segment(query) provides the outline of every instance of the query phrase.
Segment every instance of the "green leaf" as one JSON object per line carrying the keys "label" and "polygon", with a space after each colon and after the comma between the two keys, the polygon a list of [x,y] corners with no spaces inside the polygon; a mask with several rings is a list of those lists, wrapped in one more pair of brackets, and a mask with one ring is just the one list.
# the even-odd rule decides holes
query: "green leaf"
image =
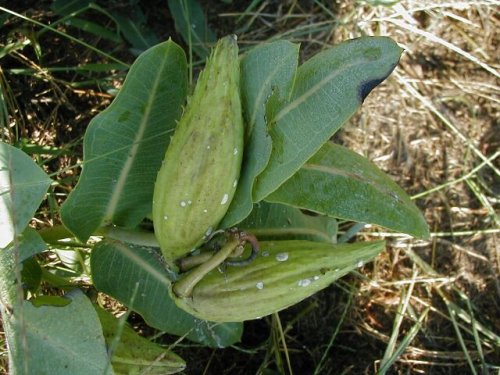
{"label": "green leaf", "polygon": [[55,13],[66,16],[71,14],[80,12],[83,10],[88,9],[93,0],[54,0],[50,7]]}
{"label": "green leaf", "polygon": [[298,170],[355,112],[369,92],[389,75],[398,63],[402,50],[394,41],[386,37],[365,37],[344,42],[313,57],[298,68],[291,98],[286,104],[282,106],[273,119],[268,119],[273,148],[267,168],[258,176],[254,189],[254,201],[260,201],[275,190]]}
{"label": "green leaf", "polygon": [[[20,262],[24,261],[32,256],[41,252],[47,249],[47,246],[37,231],[29,227],[27,227],[18,237],[5,248],[5,256],[11,256],[16,258]],[[18,254],[14,255],[14,253],[17,249]]]}
{"label": "green leaf", "polygon": [[[268,133],[266,122],[266,103],[270,102],[276,105],[282,100],[287,99],[298,62],[299,45],[284,41],[278,41],[267,44],[263,44],[253,49],[244,56],[241,63],[241,86],[242,104],[247,125],[245,147],[240,177],[235,195],[223,221],[221,227],[232,227],[249,215],[252,210],[253,204],[252,191],[255,178],[262,172],[268,163],[272,148],[271,139]],[[274,99],[269,101],[270,97]]]}
{"label": "green leaf", "polygon": [[108,28],[100,25],[94,22],[88,20],[75,17],[71,17],[65,21],[66,25],[74,27],[91,34],[97,36],[102,39],[108,40],[115,43],[121,43],[122,39],[116,31],[112,31]]}
{"label": "green leaf", "polygon": [[48,188],[51,183],[50,179],[40,167],[27,155],[20,150],[0,141],[0,249],[4,248],[14,240],[15,236],[21,233],[25,228],[35,213],[42,201]]}
{"label": "green leaf", "polygon": [[[71,151],[63,147],[59,147],[44,145],[39,145],[35,143],[28,138],[21,138],[13,145],[18,148],[28,155],[58,155],[56,156],[71,154]],[[30,73],[33,74],[33,72]]]}
{"label": "green leaf", "polygon": [[111,223],[132,228],[151,212],[154,183],[172,132],[181,113],[181,105],[185,100],[187,89],[187,67],[184,53],[180,47],[170,40],[156,46],[143,53],[132,66],[121,90],[111,105],[92,120],[85,134],[83,170],[77,185],[61,208],[62,223],[84,242],[98,227]]}
{"label": "green leaf", "polygon": [[215,34],[208,26],[203,9],[198,1],[192,0],[169,0],[168,3],[169,8],[175,23],[176,30],[180,33],[186,44],[190,45],[195,53],[203,59],[209,56],[211,45],[216,42],[217,39]]}
{"label": "green leaf", "polygon": [[48,306],[57,307],[61,307],[69,305],[72,301],[67,298],[66,298],[59,296],[47,295],[43,295],[31,300],[30,299],[31,304],[35,307]]}
{"label": "green leaf", "polygon": [[41,284],[42,278],[42,272],[41,268],[39,264],[35,258],[30,258],[23,261],[22,266],[21,275],[22,285],[24,289],[29,291],[34,294],[39,288]]}
{"label": "green leaf", "polygon": [[328,143],[321,148],[319,152],[304,164],[300,170],[273,193],[265,199],[269,201],[283,203],[339,218],[378,225],[397,231],[410,234],[416,237],[426,238],[430,235],[424,218],[419,210],[404,191],[386,175],[367,159],[339,145]]}
{"label": "green leaf", "polygon": [[99,317],[108,349],[108,351],[112,357],[111,359],[114,370],[120,374],[165,374],[172,374],[180,372],[185,369],[186,365],[184,360],[169,350],[141,336],[123,320],[127,316],[124,316],[119,319],[109,312],[96,305],[93,305]]}
{"label": "green leaf", "polygon": [[[46,245],[39,235],[34,229],[27,227],[22,234],[17,236],[8,246],[0,250],[0,296],[0,304],[11,309],[21,309],[23,290],[19,281],[19,275],[23,280],[23,286],[29,289],[36,289],[40,281],[41,275],[41,269],[37,270],[35,265],[30,261],[30,257],[46,249]],[[7,338],[10,342],[10,346],[16,346],[16,337],[9,334]],[[3,233],[0,230],[0,238]],[[5,315],[3,319],[7,319]]]}
{"label": "green leaf", "polygon": [[112,13],[113,19],[117,23],[119,30],[127,41],[132,45],[132,52],[138,54],[157,44],[160,40],[153,30],[148,27],[146,16],[138,5],[131,8],[123,15],[117,12]]}
{"label": "green leaf", "polygon": [[[84,31],[101,37],[118,44],[122,39],[119,33],[132,45],[132,52],[138,54],[155,45],[160,41],[158,37],[152,29],[148,27],[146,16],[139,5],[130,3],[127,7],[126,13],[122,13],[113,8],[107,9],[97,5],[94,1],[84,0],[55,0],[51,6],[51,9],[58,14],[66,16],[65,24],[76,27]],[[104,27],[95,22],[84,19],[75,17],[90,10],[93,13],[88,16],[95,18],[96,12],[105,17],[112,19],[115,23],[118,30],[114,31],[109,30],[109,27]],[[102,16],[100,20],[102,23]]]}
{"label": "green leaf", "polygon": [[263,201],[256,204],[251,214],[243,221],[238,226],[238,227],[255,235],[259,240],[292,239],[310,240],[319,242],[336,243],[337,231],[337,221],[330,217],[317,215],[313,216],[302,213],[299,209],[285,205],[268,203]]}
{"label": "green leaf", "polygon": [[[79,249],[70,248],[68,249],[53,248],[52,250],[53,252],[64,267],[60,267],[60,271],[64,270],[64,274],[68,272],[76,274],[82,274],[84,271],[84,259]],[[59,274],[58,272],[55,273]]]}
{"label": "green leaf", "polygon": [[232,344],[240,340],[242,329],[242,324],[216,324],[197,319],[176,306],[169,296],[168,289],[171,283],[170,279],[176,276],[167,270],[161,261],[159,252],[151,248],[136,246],[118,241],[110,240],[104,240],[94,247],[91,257],[91,266],[94,284],[96,288],[118,300],[140,314],[148,325],[169,333],[181,336],[187,334],[188,339],[214,347],[224,347]]}
{"label": "green leaf", "polygon": [[25,300],[22,310],[23,314],[22,319],[16,314],[17,320],[12,320],[12,326],[18,335],[23,335],[24,340],[17,341],[26,345],[10,349],[13,351],[12,373],[25,374],[39,374],[64,375],[113,374],[106,351],[104,340],[97,315],[87,297],[80,290],[76,290],[67,295],[71,303],[62,307],[48,306],[36,307],[31,303]]}

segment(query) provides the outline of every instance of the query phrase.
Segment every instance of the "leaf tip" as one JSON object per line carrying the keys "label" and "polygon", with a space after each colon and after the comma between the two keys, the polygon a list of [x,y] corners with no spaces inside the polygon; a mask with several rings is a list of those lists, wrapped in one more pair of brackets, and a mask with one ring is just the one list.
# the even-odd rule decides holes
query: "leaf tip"
{"label": "leaf tip", "polygon": [[382,82],[385,80],[385,76],[384,78],[379,78],[371,80],[366,81],[361,83],[358,89],[358,98],[361,103],[363,103],[365,99],[372,90]]}

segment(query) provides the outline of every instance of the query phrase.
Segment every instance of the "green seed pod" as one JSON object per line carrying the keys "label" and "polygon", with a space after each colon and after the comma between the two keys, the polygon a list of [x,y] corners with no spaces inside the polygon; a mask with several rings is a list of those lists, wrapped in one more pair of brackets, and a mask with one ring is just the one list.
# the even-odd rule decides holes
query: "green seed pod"
{"label": "green seed pod", "polygon": [[[278,311],[297,303],[329,285],[334,281],[347,273],[371,260],[384,249],[384,242],[382,241],[335,245],[306,241],[277,241],[261,242],[261,251],[257,258],[249,265],[242,267],[227,267],[223,272],[215,269],[204,276],[193,288],[190,296],[182,298],[175,294],[176,284],[182,283],[182,279],[176,283],[170,293],[177,305],[198,318],[218,322],[236,322],[259,318]],[[198,270],[194,269],[186,274],[185,279]]]}
{"label": "green seed pod", "polygon": [[238,49],[235,36],[228,36],[218,41],[206,65],[197,82],[193,95],[188,101],[187,107],[177,126],[175,133],[167,150],[163,164],[158,174],[155,186],[153,201],[153,218],[155,233],[167,263],[174,266],[174,261],[202,243],[205,237],[215,229],[225,214],[233,197],[239,176],[243,151],[243,136],[244,132],[239,91],[239,70]]}
{"label": "green seed pod", "polygon": [[[113,368],[115,374],[120,375],[143,374],[141,373],[153,374],[174,374],[184,370],[186,366],[185,361],[177,355],[170,351],[140,336],[130,327],[126,324],[120,328],[120,321],[111,314],[98,306],[94,306],[102,326],[104,338],[109,348],[113,349],[111,361]],[[115,336],[119,334],[119,341],[115,344]]]}

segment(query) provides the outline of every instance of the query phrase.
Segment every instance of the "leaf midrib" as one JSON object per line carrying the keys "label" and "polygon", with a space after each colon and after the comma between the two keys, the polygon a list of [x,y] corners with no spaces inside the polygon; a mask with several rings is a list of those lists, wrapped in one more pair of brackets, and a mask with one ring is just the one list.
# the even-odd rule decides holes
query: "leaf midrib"
{"label": "leaf midrib", "polygon": [[278,122],[290,112],[297,108],[309,98],[317,92],[324,86],[334,79],[342,73],[350,68],[359,64],[359,62],[358,62],[343,66],[339,69],[335,70],[326,76],[326,77],[315,84],[301,95],[293,100],[280,110],[276,116],[274,120]]}
{"label": "leaf midrib", "polygon": [[154,279],[165,286],[166,288],[170,287],[170,280],[161,272],[156,268],[149,263],[138,255],[134,253],[130,248],[116,240],[115,247],[121,252],[124,257],[129,259],[132,263],[136,264],[139,268],[145,272]]}
{"label": "leaf midrib", "polygon": [[[265,103],[264,97],[266,93],[268,85],[277,74],[282,68],[287,60],[288,56],[284,56],[280,64],[276,64],[274,69],[270,73],[266,79],[263,83],[256,98],[254,107],[250,118],[249,125],[253,127],[255,123],[257,118],[257,114],[262,103]],[[295,71],[294,75],[297,73]]]}
{"label": "leaf midrib", "polygon": [[309,170],[331,175],[334,176],[336,175],[354,179],[362,183],[373,187],[374,189],[383,194],[390,197],[395,200],[399,203],[403,203],[401,197],[394,192],[389,189],[387,189],[382,185],[374,181],[369,180],[364,176],[359,175],[355,173],[345,171],[336,167],[322,165],[320,164],[306,163],[302,168],[305,170]]}
{"label": "leaf midrib", "polygon": [[151,91],[145,107],[144,116],[143,116],[138,130],[124,164],[116,183],[114,190],[111,193],[111,198],[106,208],[103,220],[104,223],[111,222],[125,187],[126,181],[136,157],[137,153],[145,132],[152,109],[152,106],[156,93],[161,82],[162,72],[166,62],[168,59],[164,58],[154,82],[153,88]]}
{"label": "leaf midrib", "polygon": [[[289,103],[279,111],[275,118],[276,123],[277,122],[287,115],[290,112],[301,105],[303,103],[310,97],[335,78],[343,73],[348,70],[356,66],[366,63],[366,60],[360,59],[350,64],[343,65],[338,69],[334,70],[323,79],[318,82],[300,96],[296,98]],[[386,59],[382,58],[377,62],[380,63]],[[386,58],[390,60],[390,55]],[[300,73],[298,71],[296,74]]]}

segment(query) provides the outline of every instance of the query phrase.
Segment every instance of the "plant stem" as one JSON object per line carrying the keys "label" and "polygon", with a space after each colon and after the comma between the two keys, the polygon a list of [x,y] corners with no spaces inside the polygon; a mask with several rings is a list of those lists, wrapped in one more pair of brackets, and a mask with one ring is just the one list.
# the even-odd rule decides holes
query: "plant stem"
{"label": "plant stem", "polygon": [[140,246],[151,247],[160,247],[158,242],[153,232],[138,228],[129,229],[125,228],[107,226],[99,229],[99,235],[125,242]]}
{"label": "plant stem", "polygon": [[238,236],[232,236],[224,246],[218,251],[206,262],[202,264],[178,281],[173,286],[173,290],[176,295],[181,298],[185,298],[190,297],[195,286],[205,275],[223,263],[228,256],[233,252],[240,243]]}
{"label": "plant stem", "polygon": [[[109,226],[98,228],[93,235],[98,236],[103,236],[125,242],[140,246],[153,247],[160,247],[153,232],[136,228],[131,229]],[[39,231],[39,233],[46,243],[60,245],[59,241],[63,239],[74,238],[74,235],[62,225],[56,225],[56,226],[45,228]],[[63,244],[68,246],[68,241]],[[85,246],[85,244],[79,244],[79,246]]]}
{"label": "plant stem", "polygon": [[203,252],[197,255],[188,256],[183,258],[178,261],[178,265],[179,269],[181,272],[185,272],[201,264],[206,262],[214,255],[214,251],[209,251],[211,252]]}

